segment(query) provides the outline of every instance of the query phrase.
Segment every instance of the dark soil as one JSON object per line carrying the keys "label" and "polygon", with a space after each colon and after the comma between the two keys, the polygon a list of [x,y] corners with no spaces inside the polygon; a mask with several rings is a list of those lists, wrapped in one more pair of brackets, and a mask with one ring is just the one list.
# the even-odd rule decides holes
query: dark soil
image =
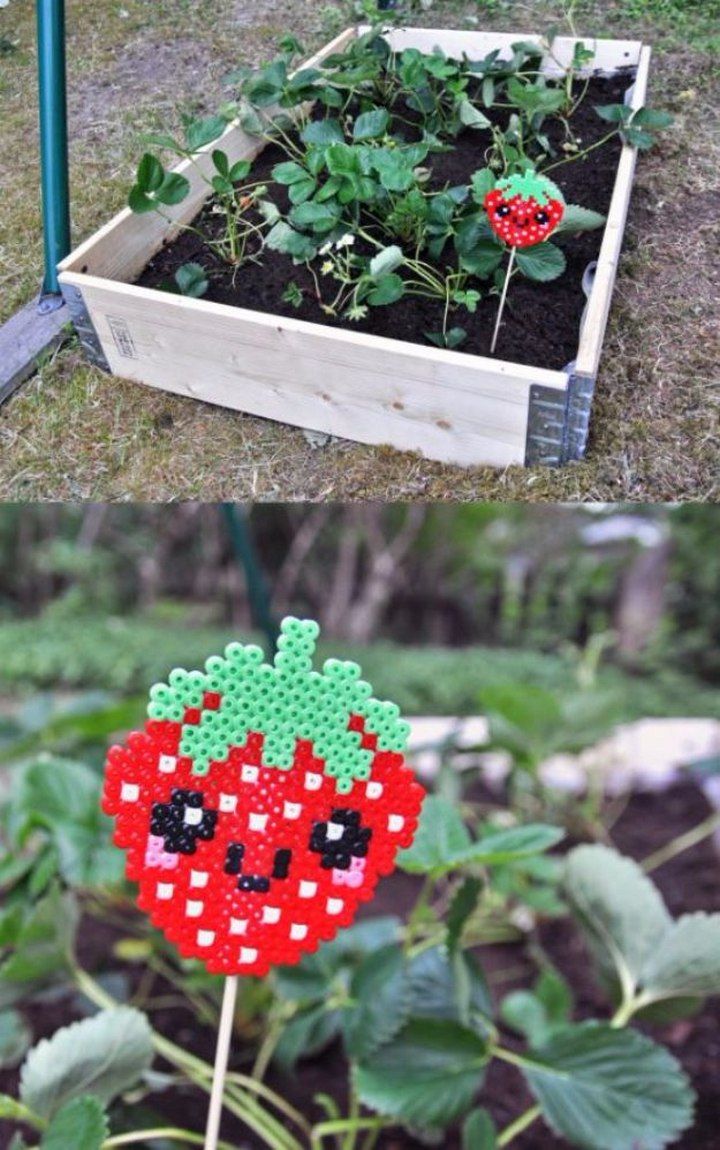
{"label": "dark soil", "polygon": [[[674,1146],[674,1150],[716,1150],[720,1144],[720,1083],[716,1075],[720,1048],[720,1002],[712,999],[695,1018],[645,1029],[677,1057],[689,1075],[699,1096],[695,1126]],[[698,824],[710,813],[703,794],[691,784],[681,784],[661,794],[633,796],[612,832],[616,847],[639,860],[676,836]],[[706,840],[653,873],[673,915],[700,910],[720,912],[720,861],[712,841]],[[607,1017],[608,1007],[595,982],[586,950],[577,930],[567,921],[554,921],[542,925],[539,940],[556,965],[570,982],[576,995],[576,1018]],[[343,1108],[346,1101],[346,1066],[338,1044],[319,1057],[300,1064],[294,1076],[270,1073],[267,1082],[314,1119],[322,1116],[311,1100],[319,1091],[332,1095]],[[502,1128],[532,1102],[518,1071],[505,1063],[492,1064],[480,1098]],[[499,994],[531,982],[536,970],[520,944],[484,947],[480,955],[490,981]],[[192,1090],[173,1090],[148,1100],[155,1118],[199,1130],[204,1126],[205,1099]],[[199,1028],[192,1015],[166,1011],[153,1013],[154,1025],[173,1040],[212,1061],[215,1036],[206,1028]],[[398,872],[380,885],[376,899],[364,915],[404,914],[417,895],[417,880]],[[78,998],[65,996],[26,1009],[36,1039],[79,1017]],[[80,937],[80,958],[89,971],[100,972],[107,968],[107,957],[119,932],[88,920]],[[567,1150],[567,1143],[552,1136],[542,1123],[537,1123],[513,1143],[513,1150]],[[223,1124],[223,1136],[240,1150],[261,1150],[262,1145],[232,1120]],[[380,1138],[377,1150],[421,1150],[421,1143],[399,1129]],[[0,1092],[17,1093],[17,1072],[0,1073]],[[13,1127],[6,1122],[0,1130],[0,1150],[8,1150]],[[246,1068],[251,1054],[236,1043],[235,1065]],[[458,1134],[451,1130],[443,1144],[443,1150],[461,1150]],[[133,985],[142,972],[135,966],[126,969]]]}
{"label": "dark soil", "polygon": [[[176,269],[186,262],[199,262],[209,274],[210,287],[204,298],[216,302],[427,345],[426,333],[442,330],[443,302],[409,296],[388,307],[370,308],[367,316],[357,323],[324,315],[316,299],[313,279],[303,264],[295,268],[288,256],[266,250],[260,264],[249,262],[235,275],[209,252],[197,235],[186,232],[158,253],[142,273],[138,283],[153,288],[172,281]],[[574,237],[557,238],[567,257],[567,272],[549,284],[533,283],[518,275],[513,281],[496,357],[551,369],[563,369],[577,354],[579,327],[586,299],[580,286],[586,265],[597,258],[603,234],[601,230]],[[606,214],[611,199],[620,148],[617,138],[579,162],[565,165],[550,173],[568,201]],[[470,175],[484,164],[487,133],[466,130],[457,137],[454,151],[430,156],[425,164],[432,167],[431,187],[437,190],[469,183]],[[594,111],[594,106],[621,102],[632,78],[631,69],[612,77],[593,77],[585,99],[572,120],[572,129],[584,148],[603,138],[609,127]],[[461,309],[452,314],[450,326],[461,325],[469,334],[460,351],[488,356],[496,315],[497,295],[485,299],[474,316]],[[252,179],[269,180],[273,166],[288,157],[277,148],[268,147],[253,166]],[[213,214],[211,201],[195,223],[205,234],[216,235],[221,231],[219,215]],[[548,120],[545,126],[551,142],[559,149],[565,138],[562,124]],[[291,280],[303,291],[303,302],[299,308],[281,298]],[[282,189],[273,188],[272,197],[283,209],[288,205]],[[487,114],[498,122],[509,113],[496,110]]]}

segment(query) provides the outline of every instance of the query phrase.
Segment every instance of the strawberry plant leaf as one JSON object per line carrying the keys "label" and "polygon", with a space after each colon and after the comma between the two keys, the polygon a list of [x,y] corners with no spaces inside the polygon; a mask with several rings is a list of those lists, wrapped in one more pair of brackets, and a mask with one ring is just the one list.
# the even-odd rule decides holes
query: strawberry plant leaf
{"label": "strawberry plant leaf", "polygon": [[532,991],[519,990],[507,994],[503,999],[500,1006],[500,1016],[505,1024],[518,1033],[524,1036],[532,1048],[538,1048],[548,1041],[552,1034],[552,1027],[548,1020],[546,1008]]}
{"label": "strawberry plant leaf", "polygon": [[476,1109],[466,1119],[462,1128],[462,1150],[497,1150],[497,1130],[490,1114],[485,1109]]}
{"label": "strawberry plant leaf", "polygon": [[441,873],[453,867],[456,858],[471,846],[470,834],[465,826],[455,805],[444,798],[434,795],[428,795],[424,802],[414,841],[411,847],[399,852],[397,856],[397,865],[410,873]]}
{"label": "strawberry plant leaf", "polygon": [[622,104],[613,104],[615,105],[596,106],[594,110],[599,117],[608,122],[618,124],[625,124],[630,120],[633,114],[631,109],[628,105]]}
{"label": "strawberry plant leaf", "polygon": [[404,954],[400,945],[392,944],[367,956],[354,972],[350,984],[351,1004],[342,1011],[342,1028],[346,1049],[351,1059],[366,1060],[379,1048],[395,1036],[407,1019],[410,1012],[411,990]]}
{"label": "strawberry plant leaf", "polygon": [[27,996],[35,990],[66,979],[72,970],[74,946],[79,916],[77,903],[72,892],[61,893],[55,885],[47,895],[36,904],[25,919],[14,942],[12,953],[0,967],[0,1005],[5,1005]]}
{"label": "strawberry plant leaf", "polygon": [[384,306],[398,301],[404,295],[405,285],[401,277],[391,273],[376,277],[374,289],[367,295],[367,302],[373,306]]}
{"label": "strawberry plant leaf", "polygon": [[324,147],[344,143],[345,138],[341,124],[337,120],[324,119],[312,122],[301,132],[301,139],[306,144]]}
{"label": "strawberry plant leaf", "polygon": [[400,937],[400,920],[393,916],[379,916],[354,924],[345,930],[333,940],[322,945],[317,952],[308,955],[296,966],[282,966],[275,969],[273,977],[276,990],[280,996],[289,1000],[304,1003],[326,1000],[331,986],[339,976],[346,981],[354,967],[369,954],[397,942]]}
{"label": "strawberry plant leaf", "polygon": [[487,116],[472,104],[469,99],[462,99],[458,105],[458,112],[461,123],[466,127],[474,129],[486,129],[490,127],[491,123]]}
{"label": "strawberry plant leaf", "polygon": [[678,1063],[669,1053],[638,1032],[591,1023],[566,1028],[556,1035],[530,1060],[524,1060],[523,1073],[550,1126],[574,1146],[588,1150],[636,1150],[640,1145],[660,1150],[673,1142],[692,1122],[694,1095],[688,1079]]}
{"label": "strawberry plant leaf", "polygon": [[533,247],[518,250],[516,254],[516,261],[519,268],[526,277],[536,282],[550,282],[563,274],[566,268],[566,259],[564,253],[552,243],[544,242]]}
{"label": "strawberry plant leaf", "polygon": [[374,1053],[371,1063],[358,1065],[353,1073],[360,1100],[373,1110],[396,1117],[406,1123],[428,1127],[445,1127],[466,1112],[482,1082],[488,1055],[487,1045],[481,1037],[457,1023],[426,1018],[413,1020],[390,1042]]}
{"label": "strawberry plant leaf", "polygon": [[302,262],[313,258],[317,251],[317,244],[309,237],[297,232],[283,220],[279,220],[271,229],[265,239],[265,245],[271,250],[276,250],[292,256],[295,260]]}
{"label": "strawberry plant leaf", "polygon": [[496,181],[495,173],[488,167],[476,171],[472,176],[471,181],[473,196],[476,202],[483,206],[485,197],[488,193],[494,189]]}
{"label": "strawberry plant leaf", "polygon": [[541,974],[534,988],[535,995],[545,1008],[548,1018],[554,1023],[564,1023],[568,1021],[573,1007],[573,999],[571,989],[566,981],[557,970],[548,965],[543,967]]}
{"label": "strawberry plant leaf", "polygon": [[460,262],[463,269],[483,279],[490,277],[502,263],[506,252],[495,240],[489,239],[478,240],[473,247],[461,254]]}
{"label": "strawberry plant leaf", "polygon": [[190,262],[182,265],[175,273],[175,280],[179,289],[182,294],[191,298],[199,298],[207,292],[209,282],[204,268],[199,264]]}
{"label": "strawberry plant leaf", "polygon": [[102,1103],[107,1103],[137,1081],[153,1060],[152,1035],[146,1016],[139,1011],[128,1006],[105,1011],[59,1030],[49,1039],[44,1039],[30,1051],[21,1071],[20,1100],[43,1119],[52,1119],[71,1099],[90,1093]]}
{"label": "strawberry plant leaf", "polygon": [[109,1133],[107,1120],[104,1109],[98,1099],[90,1095],[84,1095],[68,1102],[57,1113],[44,1133],[40,1145],[40,1150],[67,1150],[71,1145],[74,1150],[99,1150]]}
{"label": "strawberry plant leaf", "polygon": [[213,115],[192,121],[185,126],[185,135],[188,152],[195,152],[205,147],[222,135],[227,127],[227,121],[224,117],[217,115]]}
{"label": "strawberry plant leaf", "polygon": [[141,159],[137,169],[136,182],[138,189],[144,192],[152,192],[157,190],[161,186],[165,172],[162,165],[158,159],[153,155],[149,153],[145,153]]}
{"label": "strawberry plant leaf", "polygon": [[284,185],[291,186],[296,183],[304,181],[308,179],[308,173],[307,169],[298,163],[293,161],[285,161],[274,166],[272,170],[272,178],[277,182]]}
{"label": "strawberry plant leaf", "polygon": [[17,1010],[7,1009],[0,1012],[0,1069],[17,1066],[31,1045],[32,1038],[31,1033],[23,1017]]}
{"label": "strawberry plant leaf", "polygon": [[369,266],[370,275],[377,278],[395,271],[404,261],[404,255],[401,249],[396,245],[391,245],[378,252],[371,260]]}
{"label": "strawberry plant leaf", "polygon": [[382,137],[387,130],[390,120],[390,114],[386,108],[375,108],[358,115],[353,127],[353,136],[355,140],[362,141]]}
{"label": "strawberry plant leaf", "polygon": [[175,205],[183,201],[189,193],[190,187],[189,180],[184,176],[178,173],[174,173],[170,172],[165,175],[161,186],[155,193],[157,200],[161,203],[167,206]]}
{"label": "strawberry plant leaf", "polygon": [[652,131],[657,131],[665,129],[673,125],[675,121],[674,116],[668,112],[644,107],[637,110],[632,118],[631,122],[633,127],[641,127],[650,129]]}
{"label": "strawberry plant leaf", "polygon": [[324,234],[332,230],[338,222],[339,216],[339,210],[333,203],[323,203],[323,204],[304,202],[294,207],[289,214],[290,223],[294,226],[300,228],[309,228],[319,234]]}
{"label": "strawberry plant leaf", "polygon": [[604,981],[612,986],[618,981],[626,997],[632,997],[637,991],[644,967],[661,943],[672,924],[672,920],[656,887],[636,863],[602,844],[578,846],[566,858],[564,884],[570,903],[584,930]]}
{"label": "strawberry plant leaf", "polygon": [[479,878],[469,877],[462,884],[456,892],[448,909],[446,917],[446,945],[451,954],[457,949],[464,927],[476,908],[483,884]]}
{"label": "strawberry plant leaf", "polygon": [[101,782],[96,773],[82,763],[45,755],[31,763],[23,772],[13,798],[11,810],[18,837],[23,840],[34,831],[41,831],[56,849],[58,870],[70,886],[98,885],[114,885],[121,881],[124,869],[122,854],[111,842],[111,823],[100,809]]}
{"label": "strawberry plant leaf", "polygon": [[646,151],[653,147],[655,143],[655,139],[652,134],[630,125],[623,130],[623,138],[627,143],[641,151]]}
{"label": "strawberry plant leaf", "polygon": [[325,1004],[321,1003],[302,1010],[286,1023],[274,1053],[274,1061],[285,1070],[291,1071],[302,1058],[308,1058],[318,1054],[336,1040],[340,1034],[342,1017],[340,1010],[328,1010]]}
{"label": "strawberry plant leaf", "polygon": [[478,840],[473,842],[454,805],[444,798],[430,795],[425,800],[415,838],[411,847],[398,853],[397,865],[411,873],[426,873],[438,877],[447,872],[469,864],[496,865],[541,853],[561,840],[564,833],[561,829],[543,824],[532,824],[500,830],[491,830]]}
{"label": "strawberry plant leaf", "polygon": [[700,912],[682,916],[668,928],[659,942],[647,955],[640,974],[643,997],[658,1000],[667,998],[703,996],[720,994],[720,914],[708,914]]}
{"label": "strawberry plant leaf", "polygon": [[565,832],[560,828],[544,824],[527,824],[521,826],[500,830],[492,829],[481,838],[456,856],[455,863],[460,865],[477,862],[486,865],[498,865],[542,853],[561,841]]}
{"label": "strawberry plant leaf", "polygon": [[460,346],[466,340],[467,336],[466,330],[459,326],[456,326],[444,332],[426,332],[425,335],[427,339],[438,347],[451,350]]}
{"label": "strawberry plant leaf", "polygon": [[493,1003],[482,968],[468,951],[457,951],[451,956],[443,947],[437,946],[422,952],[411,960],[409,975],[412,993],[412,1003],[411,1014],[415,1017],[444,1019],[460,1022],[483,1035],[487,1030],[486,1019],[493,1014]]}
{"label": "strawberry plant leaf", "polygon": [[556,229],[556,234],[567,233],[576,233],[594,230],[604,226],[607,217],[599,213],[575,204],[568,204],[565,208],[562,220]]}

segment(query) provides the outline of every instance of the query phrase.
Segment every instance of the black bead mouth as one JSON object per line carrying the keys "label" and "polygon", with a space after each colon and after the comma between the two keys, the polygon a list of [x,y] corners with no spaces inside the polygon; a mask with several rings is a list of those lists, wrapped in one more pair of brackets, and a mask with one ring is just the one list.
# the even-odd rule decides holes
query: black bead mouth
{"label": "black bead mouth", "polygon": [[237,890],[245,892],[266,893],[270,890],[271,879],[282,880],[288,878],[292,854],[291,850],[286,848],[279,848],[275,852],[271,875],[267,876],[243,873],[243,862],[245,854],[245,845],[240,842],[232,842],[228,844],[224,869],[226,874],[238,876]]}

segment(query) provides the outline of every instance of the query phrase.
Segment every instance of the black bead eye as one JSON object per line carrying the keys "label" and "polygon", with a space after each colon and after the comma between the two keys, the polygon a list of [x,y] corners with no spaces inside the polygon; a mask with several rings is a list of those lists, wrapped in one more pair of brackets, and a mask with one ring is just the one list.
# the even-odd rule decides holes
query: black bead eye
{"label": "black bead eye", "polygon": [[545,226],[549,221],[549,216],[547,212],[540,210],[535,215],[535,220],[537,224],[541,226]]}
{"label": "black bead eye", "polygon": [[325,869],[349,870],[353,858],[364,858],[367,854],[372,832],[370,828],[361,827],[359,812],[347,809],[334,809],[328,821],[315,823],[312,829],[309,847],[311,851],[321,854],[321,866]]}
{"label": "black bead eye", "polygon": [[500,204],[496,210],[496,215],[501,218],[507,217],[510,213],[510,207],[506,204]]}
{"label": "black bead eye", "polygon": [[213,839],[218,816],[218,811],[203,809],[203,793],[180,789],[173,789],[171,803],[157,803],[152,806],[150,829],[152,835],[163,837],[165,851],[169,853],[195,854],[198,839],[206,841]]}

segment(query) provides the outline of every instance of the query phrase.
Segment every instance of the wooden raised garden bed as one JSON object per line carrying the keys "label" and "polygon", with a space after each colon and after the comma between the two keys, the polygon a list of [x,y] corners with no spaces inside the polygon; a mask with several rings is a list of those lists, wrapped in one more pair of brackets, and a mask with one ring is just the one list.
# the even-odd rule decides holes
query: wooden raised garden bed
{"label": "wooden raised garden bed", "polygon": [[[171,293],[136,284],[148,265],[177,235],[177,226],[196,219],[208,197],[208,187],[199,175],[198,164],[209,173],[213,148],[222,147],[231,162],[258,156],[263,144],[232,124],[218,142],[209,145],[194,162],[184,161],[176,168],[190,180],[191,192],[181,204],[167,209],[168,220],[153,212],[139,215],[125,209],[60,264],[60,283],[83,345],[91,361],[118,376],[229,408],[371,444],[385,444],[458,465],[560,464],[582,458],[586,447],[593,394],[631,194],[637,150],[623,144],[596,266],[583,277],[588,298],[580,326],[576,356],[560,369],[442,348]],[[519,39],[538,42],[538,37],[408,28],[387,33],[393,49],[442,50],[450,57],[480,61],[496,48],[505,57]],[[596,52],[589,71],[606,75],[627,74],[626,104],[637,110],[645,104],[651,50],[636,41],[585,40]],[[542,70],[556,76],[572,61],[576,39],[558,39]],[[349,28],[308,62],[315,65],[350,42],[358,31]]]}

